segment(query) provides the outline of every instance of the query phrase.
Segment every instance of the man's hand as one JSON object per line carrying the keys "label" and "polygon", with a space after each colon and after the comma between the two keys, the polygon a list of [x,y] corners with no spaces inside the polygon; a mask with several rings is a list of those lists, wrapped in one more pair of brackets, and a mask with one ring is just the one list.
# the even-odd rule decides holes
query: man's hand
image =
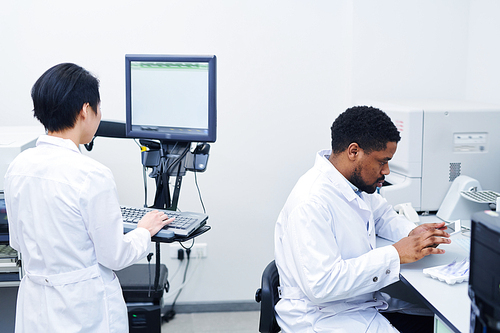
{"label": "man's hand", "polygon": [[399,253],[400,259],[400,263],[410,263],[418,260],[430,254],[442,254],[446,251],[435,248],[440,244],[447,244],[452,243],[447,232],[443,231],[444,227],[444,222],[440,223],[434,223],[424,224],[417,227],[410,232],[409,236],[402,239],[393,245]]}
{"label": "man's hand", "polygon": [[141,220],[139,221],[137,226],[147,229],[151,233],[151,237],[157,234],[163,227],[172,222],[175,218],[169,218],[165,213],[155,210],[149,212],[143,216]]}
{"label": "man's hand", "polygon": [[[409,236],[416,235],[423,233],[427,231],[437,229],[441,230],[445,230],[448,228],[446,227],[445,226],[445,222],[442,222],[438,223],[425,223],[418,226],[412,230],[409,234]],[[449,236],[450,235],[446,236],[449,237]]]}

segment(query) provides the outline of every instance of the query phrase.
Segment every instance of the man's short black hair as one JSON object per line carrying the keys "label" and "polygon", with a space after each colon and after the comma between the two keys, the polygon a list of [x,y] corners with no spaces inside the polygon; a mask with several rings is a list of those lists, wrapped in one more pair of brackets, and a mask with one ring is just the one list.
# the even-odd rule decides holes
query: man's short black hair
{"label": "man's short black hair", "polygon": [[365,106],[356,106],[348,109],[337,117],[331,128],[332,142],[332,152],[335,154],[345,151],[351,143],[356,143],[364,150],[368,153],[386,149],[388,142],[399,142],[401,138],[399,132],[387,114],[377,108]]}
{"label": "man's short black hair", "polygon": [[34,115],[44,126],[49,131],[58,131],[73,128],[79,113],[85,103],[89,103],[93,111],[97,113],[97,107],[100,102],[99,85],[99,80],[83,68],[77,65],[70,63],[63,63],[55,66],[46,71],[36,82],[32,88],[31,93],[34,106]]}

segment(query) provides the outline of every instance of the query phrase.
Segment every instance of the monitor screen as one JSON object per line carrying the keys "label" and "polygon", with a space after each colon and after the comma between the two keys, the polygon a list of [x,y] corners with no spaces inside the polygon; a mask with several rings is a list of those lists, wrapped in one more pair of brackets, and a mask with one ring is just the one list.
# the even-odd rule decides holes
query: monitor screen
{"label": "monitor screen", "polygon": [[154,139],[165,141],[200,142],[215,142],[216,138],[216,56],[142,55],[126,55],[126,137]]}

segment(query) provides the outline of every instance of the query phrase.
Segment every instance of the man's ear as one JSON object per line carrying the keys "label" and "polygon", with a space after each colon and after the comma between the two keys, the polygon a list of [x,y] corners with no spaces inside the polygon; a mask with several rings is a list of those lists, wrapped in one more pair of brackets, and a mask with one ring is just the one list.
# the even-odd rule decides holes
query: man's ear
{"label": "man's ear", "polygon": [[90,104],[88,103],[84,103],[86,104],[83,104],[81,111],[80,109],[80,115],[84,118],[82,119],[86,119],[88,115],[89,111],[92,111],[90,107]]}
{"label": "man's ear", "polygon": [[360,153],[361,153],[361,149],[357,143],[353,142],[348,147],[346,151],[348,156],[349,160],[353,161],[357,159],[358,158]]}

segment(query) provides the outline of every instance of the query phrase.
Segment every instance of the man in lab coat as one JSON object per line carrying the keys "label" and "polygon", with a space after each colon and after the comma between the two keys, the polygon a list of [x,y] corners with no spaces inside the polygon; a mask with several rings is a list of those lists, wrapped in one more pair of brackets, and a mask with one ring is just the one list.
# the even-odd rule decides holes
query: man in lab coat
{"label": "man in lab coat", "polygon": [[[388,164],[395,152],[400,138],[399,132],[386,114],[379,109],[363,106],[348,109],[337,118],[332,126],[332,149],[318,152],[313,168],[300,178],[287,200],[278,218],[275,230],[275,258],[280,277],[281,298],[276,307],[278,323],[284,332],[398,332],[379,311],[388,309],[392,302],[386,295],[377,291],[399,280],[400,264],[416,261],[430,254],[444,253],[437,245],[449,242],[449,234],[443,231],[444,223],[428,224],[417,227],[406,219],[398,215],[376,191],[390,171]],[[376,249],[376,235],[397,242],[392,245]]]}
{"label": "man in lab coat", "polygon": [[32,89],[35,116],[46,128],[47,134],[40,137],[35,148],[24,151],[11,163],[5,177],[5,198],[9,223],[10,245],[21,253],[26,274],[20,284],[17,300],[15,332],[19,333],[48,332],[117,332],[128,333],[128,315],[119,282],[113,270],[120,270],[149,254],[152,236],[173,220],[158,211],[150,212],[139,222],[136,230],[123,235],[123,223],[114,179],[108,168],[80,153],[79,145],[91,142],[101,119],[99,88],[99,81],[86,70],[76,65],[67,63],[54,66],[39,78]]}

